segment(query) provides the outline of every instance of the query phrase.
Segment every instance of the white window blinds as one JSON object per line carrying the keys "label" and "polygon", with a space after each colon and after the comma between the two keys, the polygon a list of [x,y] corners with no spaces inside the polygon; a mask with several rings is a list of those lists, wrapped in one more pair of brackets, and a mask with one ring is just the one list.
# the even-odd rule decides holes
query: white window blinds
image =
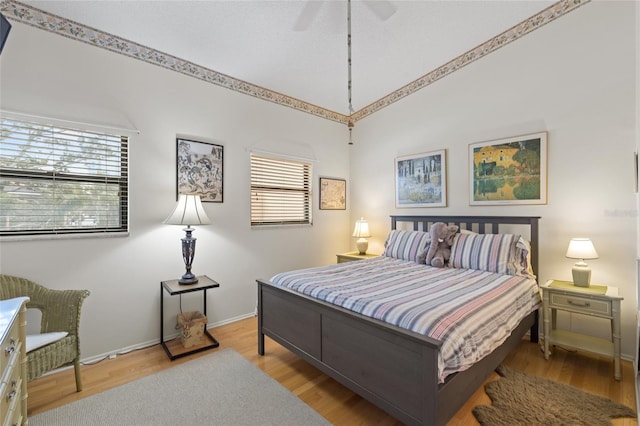
{"label": "white window blinds", "polygon": [[0,117],[0,185],[1,189],[0,236],[21,235],[70,234],[85,233],[108,233],[128,231],[128,136],[81,130],[5,117]]}
{"label": "white window blinds", "polygon": [[251,226],[268,225],[312,224],[312,163],[268,157],[251,153]]}

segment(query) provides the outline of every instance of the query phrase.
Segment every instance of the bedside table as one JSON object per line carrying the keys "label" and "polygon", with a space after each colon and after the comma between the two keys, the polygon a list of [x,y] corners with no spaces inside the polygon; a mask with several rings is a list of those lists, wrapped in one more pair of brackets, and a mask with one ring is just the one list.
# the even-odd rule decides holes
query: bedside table
{"label": "bedside table", "polygon": [[205,323],[204,335],[210,342],[204,346],[198,346],[194,349],[175,354],[171,350],[165,341],[164,332],[164,294],[165,292],[172,296],[193,292],[202,292],[203,298],[203,303],[204,315],[206,318],[207,312],[207,301],[206,294],[207,290],[220,287],[220,284],[205,275],[198,276],[198,282],[194,284],[190,284],[184,285],[180,284],[178,279],[173,280],[161,281],[160,286],[160,342],[170,360],[173,361],[176,359],[195,353],[219,347],[219,343],[207,329]]}
{"label": "bedside table", "polygon": [[337,263],[341,263],[366,259],[373,258],[373,257],[377,257],[380,255],[367,253],[363,255],[360,255],[357,251],[355,252],[351,252],[339,254],[335,255],[337,256]]}
{"label": "bedside table", "polygon": [[[571,282],[555,280],[550,280],[541,287],[543,295],[544,355],[547,360],[550,354],[549,346],[559,345],[612,357],[614,361],[614,376],[616,380],[621,380],[621,366],[620,361],[621,351],[620,328],[620,303],[623,298],[618,296],[618,289],[614,287],[593,285],[589,287],[577,287]],[[611,339],[599,338],[565,330],[556,329],[556,319],[558,310],[606,319],[611,322]]]}

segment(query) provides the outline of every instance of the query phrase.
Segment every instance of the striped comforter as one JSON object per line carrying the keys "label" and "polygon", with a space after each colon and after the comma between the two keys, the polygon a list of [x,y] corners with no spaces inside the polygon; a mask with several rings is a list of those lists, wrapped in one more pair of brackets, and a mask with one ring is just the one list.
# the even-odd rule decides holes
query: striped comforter
{"label": "striped comforter", "polygon": [[436,268],[412,262],[382,256],[371,259],[287,272],[276,275],[271,279],[272,283],[379,320],[434,338],[442,342],[438,365],[440,383],[451,373],[465,370],[503,343],[522,319],[541,305],[537,282],[532,277],[505,275],[470,269]]}

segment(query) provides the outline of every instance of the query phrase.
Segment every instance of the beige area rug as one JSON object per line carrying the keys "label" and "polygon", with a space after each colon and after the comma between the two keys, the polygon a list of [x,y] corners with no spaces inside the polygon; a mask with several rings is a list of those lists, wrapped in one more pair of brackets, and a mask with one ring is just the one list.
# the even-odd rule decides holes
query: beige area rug
{"label": "beige area rug", "polygon": [[152,375],[28,418],[30,426],[74,426],[181,425],[197,426],[204,425],[329,425],[326,420],[276,381],[232,349],[227,348],[206,356],[186,362]]}
{"label": "beige area rug", "polygon": [[587,426],[612,425],[610,418],[627,417],[636,417],[634,410],[606,398],[587,393],[577,388],[540,377],[532,376],[501,365],[496,371],[502,376],[499,380],[485,384],[485,390],[492,401],[492,406],[476,406],[472,411],[482,426],[549,425],[583,425]]}

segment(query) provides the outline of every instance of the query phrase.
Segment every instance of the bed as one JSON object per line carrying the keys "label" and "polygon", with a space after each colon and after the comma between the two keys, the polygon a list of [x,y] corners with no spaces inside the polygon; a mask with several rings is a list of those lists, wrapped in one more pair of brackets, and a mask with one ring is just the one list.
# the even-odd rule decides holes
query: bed
{"label": "bed", "polygon": [[[306,270],[291,272],[295,275],[279,274],[271,280],[258,279],[258,353],[264,355],[264,338],[268,336],[336,380],[406,424],[443,425],[448,421],[500,363],[520,342],[528,331],[532,342],[538,342],[538,305],[518,319],[499,345],[470,365],[465,365],[456,372],[442,371],[447,369],[441,353],[460,350],[448,348],[449,342],[423,334],[418,327],[410,328],[400,320],[388,322],[387,316],[378,314],[385,311],[387,304],[361,306],[361,301],[350,304],[344,297],[315,286],[313,282],[295,286],[301,281],[295,274],[307,274]],[[538,217],[458,216],[395,216],[391,217],[390,240],[395,235],[420,235],[427,232],[432,223],[441,222],[457,225],[468,238],[491,238],[500,233],[498,238],[522,234],[529,245],[527,261],[534,275],[538,270]],[[334,267],[349,275],[348,264],[354,269],[352,275],[359,276],[366,267],[373,269],[388,259],[351,262]],[[402,259],[394,259],[383,268],[395,267]],[[485,272],[482,279],[488,282],[492,281]],[[422,265],[423,270],[438,269]],[[322,293],[327,301],[316,298]],[[326,269],[321,267],[317,272],[326,273]],[[459,247],[451,255],[462,252]],[[437,270],[436,274],[443,274],[444,270]],[[462,233],[457,240],[464,241]],[[420,250],[411,251],[411,257]],[[463,261],[458,267],[466,266]],[[410,323],[422,323],[418,320]]]}

